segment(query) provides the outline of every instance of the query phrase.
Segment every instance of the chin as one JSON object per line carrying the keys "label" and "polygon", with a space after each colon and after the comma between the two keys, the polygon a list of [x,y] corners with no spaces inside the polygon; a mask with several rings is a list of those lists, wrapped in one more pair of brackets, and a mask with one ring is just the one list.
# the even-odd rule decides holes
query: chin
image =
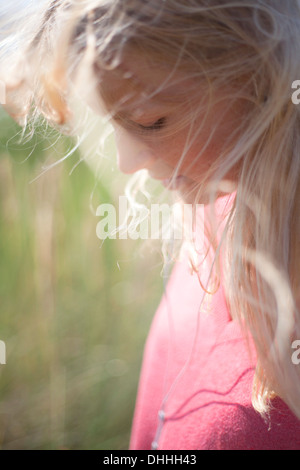
{"label": "chin", "polygon": [[200,193],[198,189],[190,190],[185,190],[181,189],[176,192],[183,203],[195,205],[207,205],[211,203],[215,203],[216,200],[231,193],[231,191],[218,191],[213,193],[208,190]]}
{"label": "chin", "polygon": [[200,195],[199,188],[199,186],[194,183],[192,184],[186,184],[181,187],[176,191],[179,197],[184,203],[191,204],[207,204],[209,200],[208,195],[205,196],[202,191]]}

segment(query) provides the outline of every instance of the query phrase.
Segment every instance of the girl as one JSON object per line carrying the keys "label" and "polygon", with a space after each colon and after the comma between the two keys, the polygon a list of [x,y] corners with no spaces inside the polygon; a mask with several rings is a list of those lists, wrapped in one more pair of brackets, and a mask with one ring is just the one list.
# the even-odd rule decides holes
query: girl
{"label": "girl", "polygon": [[146,170],[149,177],[160,180],[176,199],[192,206],[196,219],[198,204],[204,204],[205,237],[199,247],[199,233],[183,244],[156,315],[146,345],[130,445],[131,449],[300,449],[300,370],[298,350],[300,337],[300,163],[299,110],[292,100],[291,84],[299,78],[300,1],[258,0],[57,0],[49,3],[34,17],[20,31],[18,60],[9,53],[3,56],[7,78],[7,109],[16,119],[33,120],[41,114],[64,130],[72,121],[72,98],[81,96],[94,111],[106,116],[115,130],[119,168],[129,174]]}

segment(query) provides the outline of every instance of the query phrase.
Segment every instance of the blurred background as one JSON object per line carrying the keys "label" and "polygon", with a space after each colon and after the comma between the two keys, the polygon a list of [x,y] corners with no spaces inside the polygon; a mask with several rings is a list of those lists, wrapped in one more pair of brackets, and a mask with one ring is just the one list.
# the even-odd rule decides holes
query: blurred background
{"label": "blurred background", "polygon": [[96,236],[96,227],[99,220],[94,211],[100,203],[118,204],[118,196],[124,193],[124,180],[112,168],[114,150],[112,145],[112,160],[108,159],[99,174],[82,160],[82,155],[77,151],[66,160],[44,172],[45,167],[67,154],[74,144],[69,138],[60,136],[53,130],[38,127],[29,141],[22,136],[21,129],[0,109],[0,339],[6,343],[6,365],[0,365],[0,449],[127,449],[128,445],[144,344],[151,320],[159,302],[162,291],[162,259],[156,246],[152,251],[140,249],[141,241],[106,239],[104,243]]}

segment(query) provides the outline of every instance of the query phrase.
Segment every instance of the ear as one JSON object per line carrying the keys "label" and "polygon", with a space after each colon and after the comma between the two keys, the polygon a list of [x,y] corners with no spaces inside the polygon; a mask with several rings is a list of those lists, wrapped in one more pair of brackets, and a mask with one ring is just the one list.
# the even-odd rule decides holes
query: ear
{"label": "ear", "polygon": [[26,123],[26,118],[28,114],[29,110],[29,93],[25,91],[25,85],[23,81],[20,81],[16,83],[7,85],[6,83],[0,80],[2,93],[0,97],[1,99],[0,103],[2,107],[9,116],[18,124],[22,127],[24,127]]}

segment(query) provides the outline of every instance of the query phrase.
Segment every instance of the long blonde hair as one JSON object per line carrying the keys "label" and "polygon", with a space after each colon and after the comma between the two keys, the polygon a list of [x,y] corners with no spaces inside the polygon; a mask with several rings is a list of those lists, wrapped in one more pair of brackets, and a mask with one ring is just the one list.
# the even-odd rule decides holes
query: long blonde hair
{"label": "long blonde hair", "polygon": [[[300,370],[292,361],[292,342],[300,337],[299,301],[300,295],[300,130],[299,110],[291,101],[291,83],[300,77],[299,47],[300,41],[300,1],[284,2],[280,0],[152,0],[81,0],[53,0],[46,5],[42,21],[40,11],[31,17],[31,24],[19,28],[17,60],[15,50],[9,53],[3,45],[1,61],[5,66],[8,95],[7,109],[16,119],[43,116],[54,124],[65,125],[70,115],[69,102],[74,76],[77,84],[80,70],[87,70],[96,90],[101,94],[101,84],[96,72],[103,69],[108,73],[118,70],[124,54],[134,49],[173,70],[192,78],[194,83],[206,83],[206,93],[203,97],[203,87],[193,86],[191,104],[183,110],[178,127],[204,112],[204,104],[213,102],[215,90],[224,91],[224,98],[228,104],[243,100],[247,105],[247,112],[224,144],[224,149],[202,182],[197,185],[196,203],[206,197],[209,189],[209,201],[212,206],[228,172],[234,168],[238,169],[234,200],[226,217],[221,249],[215,244],[216,253],[222,256],[223,276],[226,296],[232,318],[237,319],[253,339],[258,357],[253,390],[253,406],[261,412],[266,412],[273,394],[280,396],[300,419]],[[216,243],[211,222],[208,236],[211,243]],[[193,129],[193,140],[201,133],[201,129]],[[207,139],[217,138],[215,127]],[[0,79],[4,79],[3,66]]]}

